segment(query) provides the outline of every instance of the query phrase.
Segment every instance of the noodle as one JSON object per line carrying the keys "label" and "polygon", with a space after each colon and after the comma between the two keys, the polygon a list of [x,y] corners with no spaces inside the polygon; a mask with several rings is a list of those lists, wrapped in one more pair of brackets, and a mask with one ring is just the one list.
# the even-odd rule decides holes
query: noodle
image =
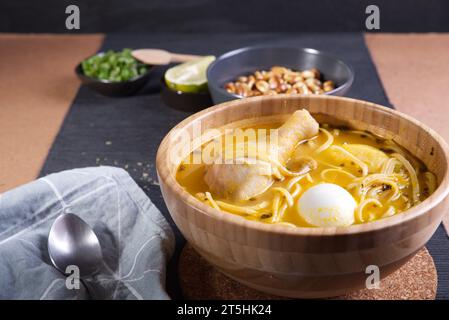
{"label": "noodle", "polygon": [[398,199],[400,195],[400,191],[398,185],[389,176],[385,176],[381,174],[373,174],[363,179],[361,184],[363,185],[362,189],[364,189],[369,186],[373,184],[383,184],[391,186],[391,187],[393,191],[393,195],[387,200],[389,201],[393,201]]}
{"label": "noodle", "polygon": [[325,143],[324,143],[313,152],[318,153],[319,153],[324,151],[330,147],[333,143],[334,142],[334,138],[332,134],[327,131],[326,129],[320,128],[319,130],[323,132],[324,132],[327,137],[327,139]]}
{"label": "noodle", "polygon": [[308,172],[306,175],[306,179],[311,183],[315,182],[314,181],[312,177]]}
{"label": "noodle", "polygon": [[207,200],[211,205],[214,208],[218,210],[221,208],[234,213],[255,215],[255,214],[259,213],[255,210],[259,209],[262,209],[268,206],[270,203],[266,201],[252,207],[246,207],[234,205],[222,201],[216,200],[218,201],[214,200],[210,192],[205,192],[205,196]]}
{"label": "noodle", "polygon": [[270,201],[263,201],[256,205],[250,206],[242,206],[230,204],[219,200],[214,200],[212,196],[209,192],[204,193],[199,193],[195,196],[202,201],[205,197],[205,201],[209,202],[213,208],[218,209],[216,210],[224,209],[230,212],[240,214],[248,214],[253,215],[258,214],[258,210],[264,209],[270,205]]}
{"label": "noodle", "polygon": [[372,198],[368,199],[366,199],[362,201],[358,207],[356,209],[356,218],[357,218],[359,222],[364,222],[363,215],[363,209],[369,204],[373,204],[380,207],[384,206],[380,203],[380,201],[379,200]]}
{"label": "noodle", "polygon": [[214,208],[218,210],[220,210],[219,206],[217,204],[212,197],[210,192],[205,192],[205,195],[207,199],[212,206]]}
{"label": "noodle", "polygon": [[328,181],[330,180],[326,178],[327,173],[331,172],[342,173],[349,177],[349,178],[354,179],[357,177],[343,169],[339,168],[340,169],[329,168],[331,169],[326,169],[322,171],[320,175],[322,180]]}
{"label": "noodle", "polygon": [[272,221],[277,221],[278,219],[278,215],[280,202],[281,198],[279,193],[276,193],[276,194],[273,200],[272,207],[273,214],[272,217]]}
{"label": "noodle", "polygon": [[295,183],[295,190],[291,193],[293,194],[291,194],[293,198],[297,198],[296,197],[302,190],[301,186],[297,183],[296,185]]}
{"label": "noodle", "polygon": [[240,206],[227,203],[222,201],[216,200],[215,202],[219,207],[231,212],[236,213],[243,214],[247,214],[254,215],[260,213],[257,211],[265,208],[268,207],[270,203],[268,201],[264,201],[257,205],[251,206]]}
{"label": "noodle", "polygon": [[[392,140],[385,140],[365,131],[338,129],[328,126],[320,127],[321,134],[299,142],[291,153],[292,158],[281,161],[270,152],[257,149],[256,153],[252,158],[244,157],[242,162],[237,163],[256,165],[262,169],[255,174],[266,176],[244,186],[249,190],[257,189],[259,181],[265,183],[267,177],[271,180],[268,188],[257,194],[245,193],[253,197],[233,202],[234,186],[230,187],[222,193],[213,191],[203,177],[207,172],[207,167],[189,163],[188,159],[181,163],[176,178],[184,188],[204,203],[215,209],[242,215],[248,219],[293,227],[297,226],[312,227],[302,216],[298,206],[302,194],[310,188],[324,182],[340,185],[349,192],[357,204],[354,212],[355,224],[364,223],[393,216],[417,204],[436,190],[438,182],[434,174],[428,171],[422,162]],[[254,174],[254,166],[238,173],[244,178],[236,177],[236,186],[247,183],[245,175]],[[312,201],[319,209],[321,196],[319,193]],[[229,147],[235,153],[235,146]],[[373,148],[383,152],[374,152]],[[308,145],[302,145],[305,140]],[[226,176],[232,181],[232,176]]]}
{"label": "noodle", "polygon": [[216,203],[220,207],[226,210],[234,213],[249,214],[253,215],[258,213],[257,211],[252,209],[238,206],[227,203],[217,200]]}
{"label": "noodle", "polygon": [[[285,176],[290,177],[296,177],[302,175],[303,175],[308,172],[307,171],[303,172],[305,171],[294,172],[289,170],[282,164],[276,159],[273,159],[272,157],[265,155],[258,155],[258,158],[262,161],[270,162],[271,164],[275,166],[272,171],[274,171],[274,174],[279,173],[283,175],[285,178]],[[309,168],[304,169],[309,171],[310,171],[310,168]]]}
{"label": "noodle", "polygon": [[341,169],[341,167],[334,165],[328,163],[320,160],[317,160],[317,162],[321,164],[329,167],[335,169]]}
{"label": "noodle", "polygon": [[395,153],[391,156],[397,158],[404,166],[408,172],[411,180],[413,196],[413,200],[414,204],[418,203],[419,201],[419,184],[416,172],[415,170],[410,163],[403,155],[396,153]]}
{"label": "noodle", "polygon": [[247,206],[246,208],[252,209],[255,210],[259,210],[267,208],[270,204],[271,203],[267,201],[263,201],[258,204],[253,206]]}
{"label": "noodle", "polygon": [[[288,203],[283,203],[279,210],[279,212],[277,216],[277,221],[278,221],[283,218],[283,216],[286,210],[289,206]],[[295,188],[291,194],[292,199],[296,198],[296,196],[300,193],[302,189],[300,185],[297,182],[295,185]]]}
{"label": "noodle", "polygon": [[305,175],[301,175],[303,176],[300,176],[293,178],[289,181],[287,185],[287,189],[289,190],[296,184],[305,177],[307,176]]}
{"label": "noodle", "polygon": [[396,143],[394,140],[386,140],[385,142],[387,149],[389,149],[403,156],[404,158],[409,159],[409,160],[414,168],[415,168],[415,171],[418,171],[419,165],[418,161],[411,156],[410,152],[409,152]]}
{"label": "noodle", "polygon": [[382,218],[384,218],[392,216],[396,214],[396,209],[392,206],[390,206],[384,213],[381,217]]}
{"label": "noodle", "polygon": [[403,195],[401,195],[402,200],[405,202],[405,209],[409,209],[411,206],[411,202],[409,198]]}
{"label": "noodle", "polygon": [[276,187],[272,188],[273,191],[277,191],[281,193],[284,197],[287,202],[287,203],[289,207],[293,206],[294,201],[292,196],[288,190],[284,188],[280,187]]}
{"label": "noodle", "polygon": [[381,186],[371,188],[366,194],[367,197],[369,198],[373,198],[379,195],[379,192],[380,194],[383,188],[382,184]]}
{"label": "noodle", "polygon": [[393,174],[395,169],[396,165],[400,164],[400,163],[397,159],[393,158],[389,158],[383,165],[381,171],[384,174]]}
{"label": "noodle", "polygon": [[277,166],[277,168],[282,175],[290,177],[293,177],[305,174],[307,172],[294,172],[289,170],[277,160],[269,158],[267,159],[273,164]]}
{"label": "noodle", "polygon": [[289,206],[285,203],[280,207],[277,219],[277,221],[280,221],[282,218],[285,212],[288,207]]}

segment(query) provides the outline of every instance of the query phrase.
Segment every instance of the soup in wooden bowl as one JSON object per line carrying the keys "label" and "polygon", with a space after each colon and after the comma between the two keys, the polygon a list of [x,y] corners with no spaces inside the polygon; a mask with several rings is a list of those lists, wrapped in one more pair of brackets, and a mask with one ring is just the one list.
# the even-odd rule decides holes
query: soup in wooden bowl
{"label": "soup in wooden bowl", "polygon": [[446,198],[448,191],[448,147],[441,137],[429,128],[408,116],[381,106],[358,100],[334,97],[269,96],[239,100],[218,105],[191,116],[172,129],[162,142],[157,155],[157,169],[162,192],[171,215],[187,241],[208,261],[231,278],[256,289],[281,296],[308,298],[336,296],[365,286],[368,266],[379,266],[381,279],[396,270],[416,253],[432,236],[449,204]]}

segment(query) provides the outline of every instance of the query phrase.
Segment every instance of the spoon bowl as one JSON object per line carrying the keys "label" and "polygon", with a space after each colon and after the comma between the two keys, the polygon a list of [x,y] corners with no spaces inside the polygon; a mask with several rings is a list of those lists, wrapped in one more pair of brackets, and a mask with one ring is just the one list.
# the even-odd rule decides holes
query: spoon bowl
{"label": "spoon bowl", "polygon": [[82,219],[76,215],[71,213],[66,213],[59,216],[54,222],[50,230],[48,240],[48,251],[52,262],[56,268],[65,274],[67,267],[73,265],[79,267],[80,277],[90,276],[98,271],[102,262],[102,253],[100,244],[96,235],[89,225]]}

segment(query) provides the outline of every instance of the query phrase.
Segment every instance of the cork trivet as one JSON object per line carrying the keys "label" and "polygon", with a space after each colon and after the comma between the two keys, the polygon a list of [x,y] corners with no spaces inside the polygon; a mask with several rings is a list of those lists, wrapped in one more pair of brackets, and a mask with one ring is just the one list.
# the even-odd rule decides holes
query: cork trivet
{"label": "cork trivet", "polygon": [[[178,268],[179,268],[180,280],[183,293],[186,299],[200,300],[205,299],[242,300],[268,300],[285,299],[285,298],[264,293],[248,287],[237,282],[229,278],[217,270],[199,255],[191,246],[187,244],[182,251]],[[380,288],[370,290],[364,289],[342,296],[335,298],[346,300],[393,300],[404,299],[431,300],[435,299],[437,286],[437,275],[433,259],[424,247],[409,261],[397,271],[381,281]]]}

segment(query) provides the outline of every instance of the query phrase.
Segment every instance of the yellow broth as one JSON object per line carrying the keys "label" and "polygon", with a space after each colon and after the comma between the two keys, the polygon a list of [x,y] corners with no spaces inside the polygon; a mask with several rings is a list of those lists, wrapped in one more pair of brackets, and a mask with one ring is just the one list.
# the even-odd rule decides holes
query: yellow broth
{"label": "yellow broth", "polygon": [[[323,170],[330,169],[344,170],[357,177],[361,177],[361,170],[359,166],[349,159],[338,156],[328,149],[316,155],[315,150],[329,139],[324,131],[320,130],[319,134],[313,138],[299,143],[292,155],[292,160],[296,156],[308,156],[316,160],[318,164],[317,168],[311,171],[310,175],[299,181],[301,191],[294,199],[296,204],[286,209],[280,221],[302,227],[312,227],[297,213],[296,202],[307,189],[313,186],[324,182],[337,184],[349,191],[359,205],[361,199],[356,189],[347,187],[354,181],[349,176],[339,171],[329,171],[323,180],[322,174]],[[342,128],[331,127],[325,124],[320,126],[333,136],[333,146],[362,145],[372,147],[388,156],[401,150],[403,155],[410,163],[416,171],[419,183],[419,201],[425,200],[435,188],[434,176],[428,172],[426,166],[418,159],[392,142],[378,137],[368,132],[363,132]],[[397,183],[400,189],[401,195],[397,200],[387,201],[392,191],[390,186],[381,184],[369,186],[377,191],[375,195],[382,205],[368,204],[363,211],[363,221],[356,220],[355,224],[373,221],[384,218],[388,208],[393,207],[395,215],[418,203],[412,201],[412,186],[405,167],[397,166],[395,173],[407,177],[398,179]],[[190,164],[188,160],[193,156],[189,155],[180,165],[175,178],[185,190],[207,204],[211,204],[201,195],[210,190],[204,180],[206,166],[202,164]],[[253,206],[265,201],[273,201],[275,194],[270,187],[266,192],[256,197],[244,201],[232,202],[233,205],[244,206]],[[248,219],[270,223],[272,216],[272,205],[260,211],[258,215],[240,214]],[[273,124],[251,127],[253,129],[274,129],[280,126],[278,122]],[[275,181],[272,187],[286,187],[290,179],[285,179],[280,181]],[[223,199],[212,194],[215,200],[231,203],[228,199]],[[294,167],[290,160],[286,165],[287,169],[294,171]]]}

